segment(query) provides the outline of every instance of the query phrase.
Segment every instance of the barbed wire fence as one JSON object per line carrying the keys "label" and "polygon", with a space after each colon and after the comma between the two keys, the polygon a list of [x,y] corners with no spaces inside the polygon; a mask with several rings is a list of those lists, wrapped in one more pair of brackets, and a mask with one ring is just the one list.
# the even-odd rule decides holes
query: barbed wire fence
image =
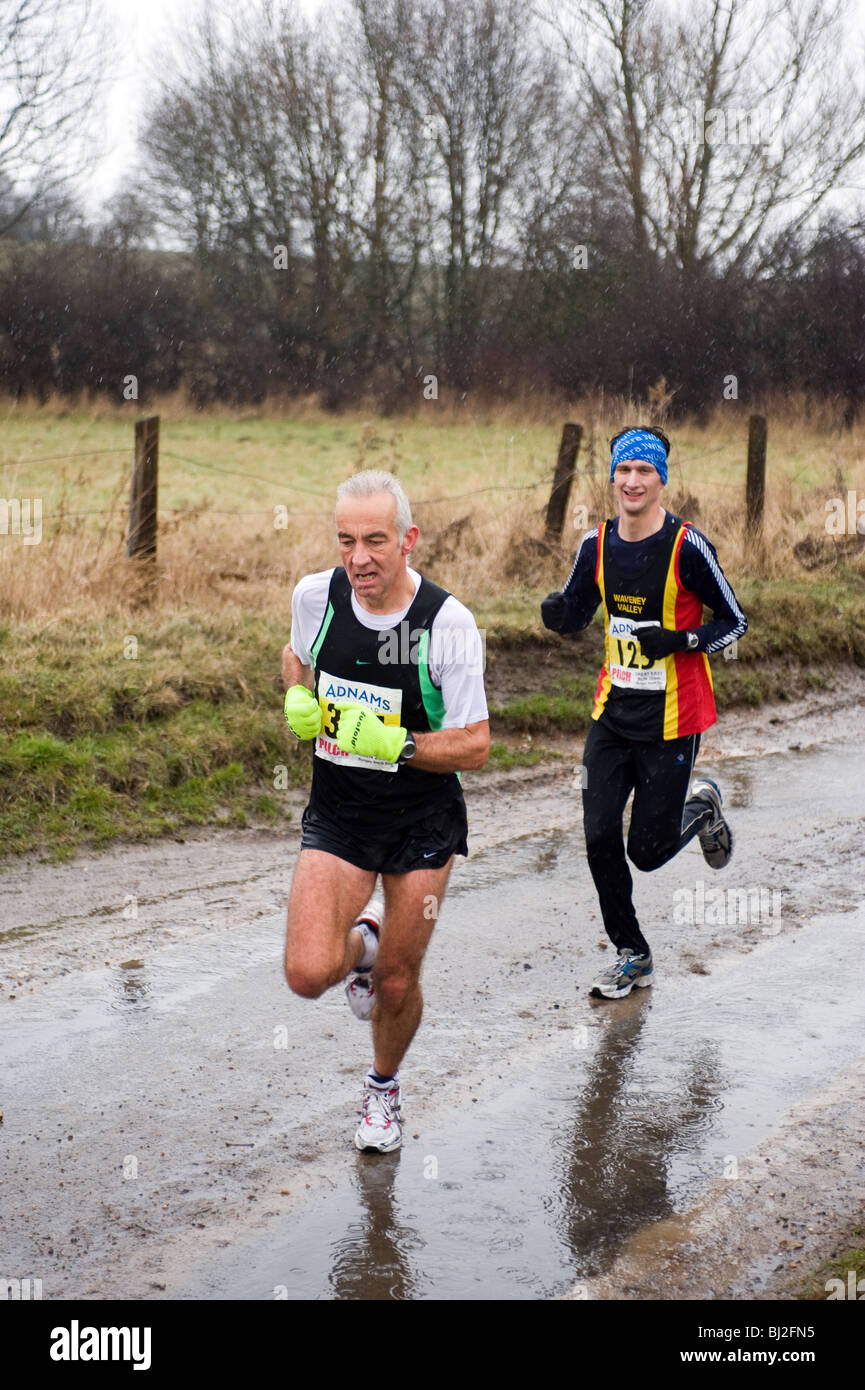
{"label": "barbed wire fence", "polygon": [[[136,422],[136,438],[131,475],[121,475],[114,500],[109,507],[69,508],[64,505],[65,493],[55,511],[43,514],[42,521],[62,523],[72,518],[116,517],[120,504],[120,489],[130,486],[130,517],[127,537],[131,553],[154,553],[160,512],[156,501],[159,442],[159,416]],[[670,469],[680,490],[706,486],[739,492],[746,504],[745,523],[753,540],[758,536],[765,498],[766,476],[766,417],[752,416],[749,422],[749,469],[740,481],[709,477],[694,477],[685,472],[695,463],[731,451],[728,442],[696,453],[681,454],[674,444],[670,457]],[[560,539],[574,482],[592,475],[581,473],[577,463],[583,427],[566,422],[546,510],[548,539]],[[130,455],[128,446],[103,449],[81,450],[0,461],[0,486],[4,492],[6,475],[14,475],[17,485],[22,469],[28,482],[38,475],[56,477],[56,471],[43,465]],[[430,497],[412,497],[412,507],[417,510],[498,493],[518,494],[504,510],[508,512],[522,506],[525,497],[551,485],[546,478],[532,482],[500,484]],[[257,483],[272,490],[279,487],[279,480],[248,469],[230,467],[171,449],[161,450],[162,459],[222,477]],[[203,507],[208,515],[227,517],[274,516],[275,504],[264,507]],[[334,491],[292,481],[286,490],[289,495],[332,500]],[[321,510],[288,509],[288,517],[299,520],[326,520],[332,517],[332,506]],[[810,489],[799,481],[802,470],[785,485],[804,494]],[[136,536],[143,524],[148,540],[135,552]],[[173,522],[184,515],[183,509],[174,507],[166,517]],[[154,455],[150,465],[146,463],[148,438]],[[64,486],[76,484],[64,477]],[[148,475],[142,484],[142,470]]]}

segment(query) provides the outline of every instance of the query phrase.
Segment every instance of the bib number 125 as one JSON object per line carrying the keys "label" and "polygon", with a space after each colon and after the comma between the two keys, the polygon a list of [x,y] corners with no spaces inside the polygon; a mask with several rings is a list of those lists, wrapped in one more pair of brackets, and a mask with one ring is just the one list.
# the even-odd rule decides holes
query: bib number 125
{"label": "bib number 125", "polygon": [[660,626],[656,623],[644,623],[637,625],[633,619],[618,616],[610,618],[610,678],[615,685],[627,689],[645,691],[659,691],[666,688],[666,663],[662,658],[655,662],[644,654],[639,643],[639,627]]}
{"label": "bib number 125", "polygon": [[632,639],[624,640],[619,637],[614,639],[618,648],[619,665],[633,669],[646,669],[654,663],[641,650],[637,642]]}

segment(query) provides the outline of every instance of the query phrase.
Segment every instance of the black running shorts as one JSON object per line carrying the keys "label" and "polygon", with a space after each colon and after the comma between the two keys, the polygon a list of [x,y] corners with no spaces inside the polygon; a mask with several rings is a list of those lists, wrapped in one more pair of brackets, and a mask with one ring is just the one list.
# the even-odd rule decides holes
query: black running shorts
{"label": "black running shorts", "polygon": [[315,849],[332,854],[363,869],[386,874],[402,874],[417,870],[443,867],[453,854],[467,855],[467,818],[464,800],[460,797],[406,827],[384,834],[379,828],[371,834],[361,834],[358,824],[349,825],[308,806],[303,813],[301,849]]}

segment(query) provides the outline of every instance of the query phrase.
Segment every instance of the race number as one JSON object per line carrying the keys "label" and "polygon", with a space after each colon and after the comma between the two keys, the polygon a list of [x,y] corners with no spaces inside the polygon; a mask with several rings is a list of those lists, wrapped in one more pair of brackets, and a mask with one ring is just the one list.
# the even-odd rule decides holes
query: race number
{"label": "race number", "polygon": [[322,726],[315,745],[316,756],[342,765],[392,773],[398,770],[397,764],[382,759],[346,752],[339,748],[336,739],[340,709],[348,706],[365,708],[382,719],[385,724],[397,726],[401,723],[402,690],[333,676],[322,670],[318,675],[317,696],[322,712]]}
{"label": "race number", "polygon": [[661,625],[657,622],[635,623],[633,619],[611,615],[609,627],[609,673],[612,683],[620,687],[644,692],[665,690],[666,684],[666,663],[663,657],[654,662],[643,653],[639,644],[639,628]]}

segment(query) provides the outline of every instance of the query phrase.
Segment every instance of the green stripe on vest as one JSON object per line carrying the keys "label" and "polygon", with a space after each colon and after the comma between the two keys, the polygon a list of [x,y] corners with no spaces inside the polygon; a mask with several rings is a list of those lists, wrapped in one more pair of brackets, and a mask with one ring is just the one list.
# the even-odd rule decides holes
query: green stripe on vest
{"label": "green stripe on vest", "polygon": [[312,664],[314,668],[317,661],[319,651],[324,640],[331,622],[334,616],[334,607],[329,601],[325,616],[318,634],[311,648]]}
{"label": "green stripe on vest", "polygon": [[422,632],[418,645],[418,672],[423,704],[432,731],[440,730],[444,721],[445,708],[441,690],[434,685],[429,671],[428,658],[430,631],[426,629]]}

